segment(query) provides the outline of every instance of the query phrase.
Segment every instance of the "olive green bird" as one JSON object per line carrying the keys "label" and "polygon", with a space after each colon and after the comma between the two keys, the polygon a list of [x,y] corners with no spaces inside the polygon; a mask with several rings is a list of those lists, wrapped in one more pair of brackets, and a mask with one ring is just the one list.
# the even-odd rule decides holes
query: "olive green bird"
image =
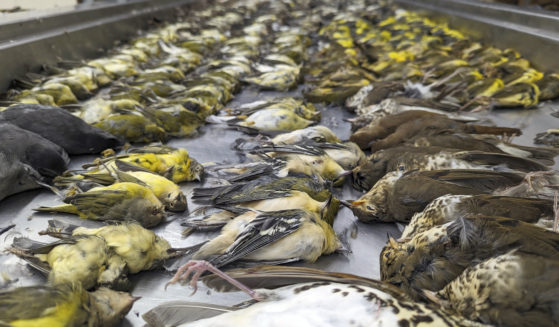
{"label": "olive green bird", "polygon": [[43,326],[56,327],[75,327],[88,326],[93,327],[118,326],[124,317],[130,310],[137,299],[133,297],[128,293],[115,291],[105,288],[100,288],[93,292],[88,292],[78,285],[60,285],[55,287],[51,286],[35,286],[21,287],[10,290],[0,291],[0,325],[19,327]]}
{"label": "olive green bird", "polygon": [[137,143],[166,142],[167,138],[167,134],[164,129],[160,127],[154,122],[140,114],[113,114],[115,115],[110,115],[97,123],[93,125],[104,130],[114,135],[119,136],[128,141],[128,142]]}
{"label": "olive green bird", "polygon": [[165,206],[167,210],[175,212],[182,212],[187,210],[187,202],[186,197],[178,185],[166,178],[141,167],[135,166],[116,159],[115,164],[117,170],[106,173],[105,172],[81,174],[70,176],[59,176],[54,179],[54,185],[70,187],[71,191],[76,185],[82,181],[88,181],[104,185],[109,185],[118,182],[129,182],[148,187],[154,194]]}
{"label": "olive green bird", "polygon": [[123,182],[105,186],[95,187],[82,193],[78,193],[65,199],[69,203],[51,207],[40,207],[34,210],[39,212],[64,213],[77,215],[84,219],[88,219],[105,221],[109,220],[124,221],[132,220],[137,221],[144,227],[152,227],[157,225],[165,219],[164,205],[148,187],[139,184],[127,182]]}
{"label": "olive green bird", "polygon": [[185,253],[179,249],[172,248],[168,242],[151,231],[135,223],[128,223],[104,226],[99,228],[87,228],[69,224],[60,221],[50,220],[48,229],[39,234],[61,238],[49,244],[34,241],[26,238],[16,238],[9,251],[21,257],[28,262],[31,266],[48,275],[49,281],[53,285],[68,283],[81,284],[84,288],[89,289],[99,285],[117,289],[126,289],[130,287],[127,275],[160,267],[165,260],[176,257]]}
{"label": "olive green bird", "polygon": [[559,254],[559,233],[549,231],[534,225],[513,219],[475,215],[464,217],[443,225],[434,227],[424,232],[417,234],[409,240],[404,242],[399,242],[392,239],[383,249],[380,257],[381,279],[400,287],[412,295],[419,296],[422,289],[433,291],[439,291],[462,273],[466,269],[481,261],[516,250],[518,254],[528,254],[541,256],[545,258],[556,258]]}

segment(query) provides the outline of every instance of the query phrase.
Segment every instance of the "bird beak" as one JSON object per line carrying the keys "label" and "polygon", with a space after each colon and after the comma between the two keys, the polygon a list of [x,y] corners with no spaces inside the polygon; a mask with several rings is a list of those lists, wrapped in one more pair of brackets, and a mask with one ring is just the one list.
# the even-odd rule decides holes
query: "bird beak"
{"label": "bird beak", "polygon": [[394,238],[390,237],[389,238],[389,243],[391,247],[396,248],[397,248],[399,244]]}
{"label": "bird beak", "polygon": [[359,206],[365,203],[367,201],[363,200],[355,200],[357,201],[352,201],[351,203],[351,207],[354,207]]}
{"label": "bird beak", "polygon": [[329,197],[321,209],[321,214],[320,212],[321,217],[325,217],[326,211],[330,204],[332,200],[333,196],[331,193]]}

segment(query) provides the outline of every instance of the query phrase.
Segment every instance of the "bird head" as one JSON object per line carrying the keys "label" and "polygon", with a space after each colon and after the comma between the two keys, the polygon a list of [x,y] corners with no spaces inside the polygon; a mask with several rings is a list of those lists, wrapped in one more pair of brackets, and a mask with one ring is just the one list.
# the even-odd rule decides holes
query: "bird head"
{"label": "bird head", "polygon": [[183,212],[188,209],[187,208],[187,201],[186,197],[183,192],[179,189],[168,193],[165,198],[165,206],[167,210],[174,212]]}
{"label": "bird head", "polygon": [[97,323],[92,325],[103,326],[117,326],[132,307],[134,302],[141,298],[137,297],[132,297],[129,293],[114,291],[104,287],[102,287],[94,292],[89,293],[90,299],[90,303],[89,307],[92,319],[96,320]]}

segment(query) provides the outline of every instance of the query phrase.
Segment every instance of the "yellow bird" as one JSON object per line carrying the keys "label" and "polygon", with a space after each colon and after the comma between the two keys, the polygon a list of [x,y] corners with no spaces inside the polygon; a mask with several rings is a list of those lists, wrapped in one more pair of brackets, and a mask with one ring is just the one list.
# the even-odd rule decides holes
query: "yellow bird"
{"label": "yellow bird", "polygon": [[152,227],[157,225],[165,219],[164,206],[150,189],[144,186],[138,184],[126,182],[106,186],[95,187],[85,192],[76,194],[66,199],[70,203],[57,206],[49,207],[40,207],[34,210],[42,212],[56,212],[74,214],[86,219],[101,220],[112,220],[123,221],[132,220],[137,221],[145,227]]}
{"label": "yellow bird", "polygon": [[84,326],[95,327],[107,327],[118,326],[123,318],[130,310],[133,304],[137,299],[124,292],[118,292],[105,288],[101,288],[93,292],[87,292],[78,285],[61,285],[56,287],[48,286],[32,286],[13,289],[0,292],[0,324],[5,326],[22,327],[46,326],[53,327],[80,327]]}

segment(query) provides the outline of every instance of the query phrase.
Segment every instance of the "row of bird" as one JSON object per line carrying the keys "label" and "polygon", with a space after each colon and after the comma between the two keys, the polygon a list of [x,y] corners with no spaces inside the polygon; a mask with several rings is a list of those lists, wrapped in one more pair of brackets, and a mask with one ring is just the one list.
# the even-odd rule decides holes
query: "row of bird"
{"label": "row of bird", "polygon": [[[187,280],[195,289],[198,279],[217,291],[243,290],[253,299],[249,306],[232,307],[177,301],[154,308],[143,316],[149,325],[213,326],[354,325],[517,326],[557,324],[555,260],[559,235],[539,226],[552,229],[556,210],[551,199],[555,191],[555,173],[548,169],[557,150],[517,146],[501,140],[522,133],[519,129],[475,124],[475,118],[441,111],[448,103],[426,110],[440,99],[421,102],[421,108],[386,91],[393,82],[402,94],[412,89],[405,81],[383,80],[381,56],[372,58],[364,40],[354,47],[355,35],[365,34],[370,41],[379,33],[387,51],[395,72],[407,70],[395,52],[403,39],[427,27],[445,43],[465,40],[446,28],[438,29],[411,13],[393,12],[392,7],[364,2],[247,1],[232,7],[218,5],[192,14],[199,19],[169,27],[135,40],[127,53],[134,58],[113,58],[99,66],[129,73],[100,92],[98,98],[116,93],[153,122],[149,109],[174,97],[133,90],[138,78],[156,62],[170,60],[163,48],[188,51],[210,57],[211,64],[184,62],[174,67],[200,83],[176,94],[201,86],[220,91],[198,90],[178,101],[186,111],[185,102],[196,103],[201,121],[214,114],[209,122],[232,126],[250,134],[281,134],[240,138],[232,145],[246,160],[240,164],[214,164],[203,167],[184,150],[163,146],[143,146],[118,155],[110,150],[82,170],[64,174],[57,170],[49,186],[66,204],[36,210],[69,213],[96,220],[119,223],[98,228],[86,228],[53,219],[43,233],[60,240],[49,244],[17,237],[9,250],[49,276],[47,285],[0,291],[0,304],[10,309],[0,312],[0,321],[12,325],[110,326],[118,324],[136,300],[127,293],[112,290],[130,290],[127,275],[163,266],[164,262],[180,257],[192,259],[178,269],[170,284]],[[220,272],[221,266],[289,263],[302,260],[311,263],[323,255],[349,250],[331,227],[341,204],[348,206],[362,222],[386,221],[408,223],[400,239],[390,239],[380,256],[382,282],[357,276],[289,266],[261,266]],[[236,90],[239,79],[263,89],[286,90],[296,87],[302,76],[313,85],[303,93],[308,101],[347,102],[347,107],[359,115],[354,121],[356,131],[348,142],[343,142],[326,126],[308,126],[320,121],[320,112],[312,104],[294,97],[275,97],[219,111]],[[215,238],[187,248],[173,248],[166,240],[147,229],[165,221],[166,211],[186,211],[186,198],[176,183],[201,179],[204,174],[206,183],[192,192],[192,200],[202,206],[180,220],[184,236],[199,231],[217,231]],[[368,192],[356,201],[340,201],[333,196],[332,187],[341,185],[350,174],[357,188]],[[221,33],[233,25],[246,36],[206,43],[209,32],[195,25],[208,26]],[[176,83],[163,68],[151,82]],[[138,49],[148,56],[146,67],[134,59]],[[407,33],[392,18],[420,28]],[[206,47],[220,44],[218,60]],[[308,45],[316,51],[306,63]],[[321,32],[316,30],[317,23],[328,20]],[[37,299],[34,309],[27,308],[30,298]],[[416,57],[403,53],[409,63]],[[371,150],[372,155],[366,158],[362,150]],[[260,37],[275,32],[270,40]],[[67,109],[50,108],[54,113]],[[261,63],[251,61],[261,55]],[[317,32],[317,39],[307,38]]]}
{"label": "row of bird", "polygon": [[[559,79],[555,73],[544,74],[531,66],[530,62],[513,49],[502,50],[485,46],[468,38],[461,33],[415,13],[383,5],[373,12],[355,14],[347,13],[333,20],[320,30],[321,35],[333,41],[323,46],[312,59],[306,71],[316,80],[306,94],[309,99],[339,103],[362,87],[377,82],[396,82],[388,88],[370,95],[369,104],[375,104],[386,98],[415,98],[415,103],[451,111],[464,110],[478,110],[490,107],[535,107],[539,102],[559,97]],[[409,88],[410,85],[421,85],[421,88]]]}

